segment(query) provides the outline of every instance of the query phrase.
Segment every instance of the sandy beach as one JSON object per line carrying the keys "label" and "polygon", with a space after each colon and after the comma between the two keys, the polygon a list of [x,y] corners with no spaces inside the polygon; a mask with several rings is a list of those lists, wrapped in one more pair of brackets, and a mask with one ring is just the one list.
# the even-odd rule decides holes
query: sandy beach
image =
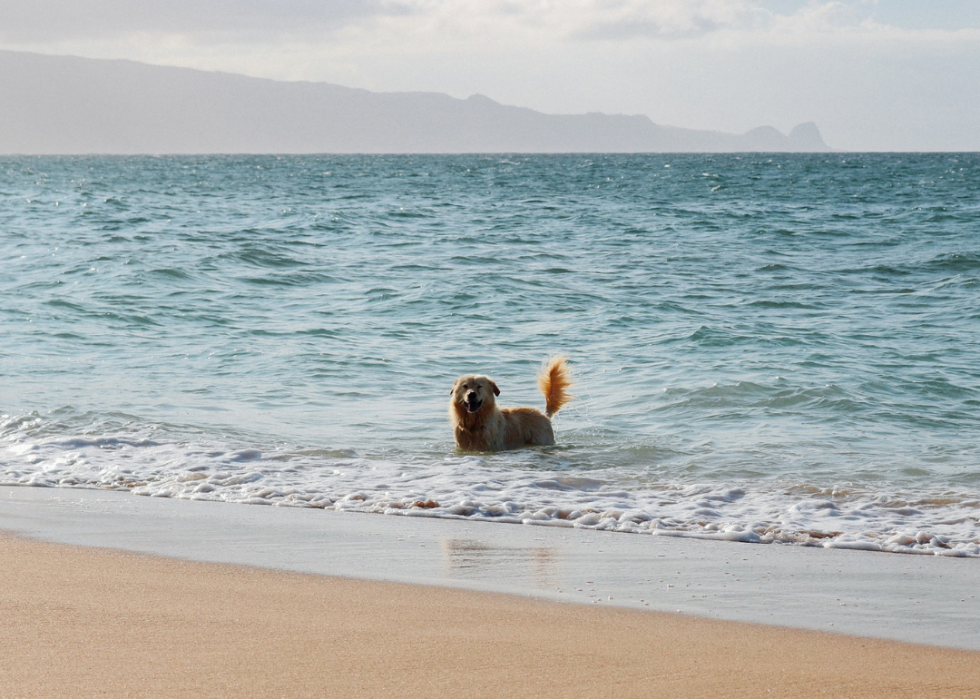
{"label": "sandy beach", "polygon": [[3,535],[0,539],[0,611],[4,633],[0,639],[0,693],[5,697],[121,696],[306,697],[328,693],[334,696],[539,696],[694,697],[721,696],[974,697],[980,687],[980,653],[748,624],[698,619],[680,615],[568,604],[489,593],[291,573],[236,566],[183,561],[115,551],[53,544]]}
{"label": "sandy beach", "polygon": [[976,697],[980,683],[975,561],[677,539],[574,530],[149,498],[108,491],[0,487],[0,697],[164,696],[263,697],[351,696],[650,697],[830,696],[837,697]]}
{"label": "sandy beach", "polygon": [[591,607],[487,593],[309,575],[194,562],[32,541],[5,535],[0,539],[0,622],[3,628],[0,680],[4,697],[123,696],[301,697],[322,695],[366,697],[393,695],[412,697],[493,695],[504,697],[594,695],[625,697],[776,696],[917,697],[975,697],[980,684],[980,653],[639,611]]}

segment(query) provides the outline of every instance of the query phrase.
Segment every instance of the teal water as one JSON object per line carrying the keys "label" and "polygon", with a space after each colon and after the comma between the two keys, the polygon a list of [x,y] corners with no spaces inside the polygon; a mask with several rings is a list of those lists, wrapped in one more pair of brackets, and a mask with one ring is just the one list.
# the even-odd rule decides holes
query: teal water
{"label": "teal water", "polygon": [[[601,528],[633,532],[980,556],[980,154],[672,155],[0,158],[0,239],[5,262],[0,277],[0,484],[129,488],[137,494]],[[556,351],[571,357],[577,399],[556,418],[557,447],[487,455],[456,452],[446,416],[449,388],[459,373],[488,373],[499,383],[502,404],[543,405],[533,378],[542,361]]]}

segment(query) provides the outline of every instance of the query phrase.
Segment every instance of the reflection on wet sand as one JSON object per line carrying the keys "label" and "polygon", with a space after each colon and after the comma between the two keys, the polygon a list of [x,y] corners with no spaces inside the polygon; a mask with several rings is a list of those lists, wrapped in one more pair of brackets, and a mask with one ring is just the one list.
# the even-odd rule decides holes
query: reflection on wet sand
{"label": "reflection on wet sand", "polygon": [[559,556],[554,548],[544,546],[522,547],[503,547],[472,539],[444,538],[441,543],[448,575],[453,578],[473,580],[506,580],[511,583],[521,581],[539,588],[555,587],[558,583]]}

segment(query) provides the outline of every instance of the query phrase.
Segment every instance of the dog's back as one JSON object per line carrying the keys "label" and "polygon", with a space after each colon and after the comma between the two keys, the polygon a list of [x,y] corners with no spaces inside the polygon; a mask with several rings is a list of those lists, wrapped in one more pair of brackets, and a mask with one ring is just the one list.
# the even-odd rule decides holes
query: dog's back
{"label": "dog's back", "polygon": [[501,408],[502,421],[500,446],[496,449],[510,449],[525,446],[542,446],[555,444],[554,432],[550,419],[539,410],[532,407]]}

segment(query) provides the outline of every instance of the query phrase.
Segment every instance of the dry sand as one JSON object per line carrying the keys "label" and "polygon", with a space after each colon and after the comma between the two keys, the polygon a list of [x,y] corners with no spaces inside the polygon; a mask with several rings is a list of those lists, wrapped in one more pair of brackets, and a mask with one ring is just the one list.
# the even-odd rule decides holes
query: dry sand
{"label": "dry sand", "polygon": [[289,697],[333,696],[662,697],[980,697],[980,653],[639,611],[573,605],[495,594],[279,572],[270,570],[188,562],[106,550],[64,546],[0,535],[0,697],[152,696]]}

